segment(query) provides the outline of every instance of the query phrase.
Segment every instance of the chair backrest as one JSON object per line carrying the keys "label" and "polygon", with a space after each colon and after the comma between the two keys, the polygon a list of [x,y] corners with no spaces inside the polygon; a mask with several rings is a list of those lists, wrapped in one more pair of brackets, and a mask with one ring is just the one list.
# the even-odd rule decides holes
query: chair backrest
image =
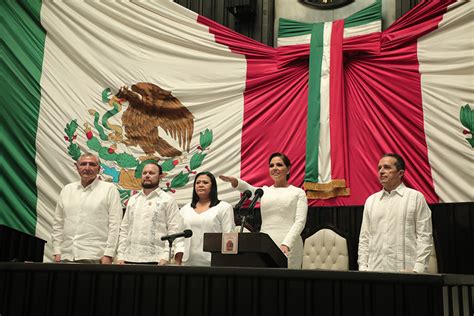
{"label": "chair backrest", "polygon": [[303,255],[303,269],[317,269],[340,270],[349,270],[349,260],[347,240],[330,228],[322,228],[305,240]]}

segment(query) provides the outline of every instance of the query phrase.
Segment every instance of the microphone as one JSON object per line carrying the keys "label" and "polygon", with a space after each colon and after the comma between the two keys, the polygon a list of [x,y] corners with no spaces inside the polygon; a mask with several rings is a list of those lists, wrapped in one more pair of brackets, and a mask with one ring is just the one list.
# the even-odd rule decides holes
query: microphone
{"label": "microphone", "polygon": [[169,240],[167,241],[173,240],[177,238],[184,237],[184,238],[188,238],[192,236],[193,234],[192,230],[188,229],[187,229],[183,231],[184,232],[169,235],[161,237],[161,240],[164,241]]}
{"label": "microphone", "polygon": [[240,210],[244,202],[252,196],[252,194],[250,190],[245,190],[242,194],[242,196],[239,202],[235,205],[234,209],[236,210]]}
{"label": "microphone", "polygon": [[254,197],[251,202],[248,208],[248,212],[251,213],[253,210],[255,206],[255,205],[259,199],[263,196],[264,192],[260,187],[259,189],[255,190],[254,195]]}

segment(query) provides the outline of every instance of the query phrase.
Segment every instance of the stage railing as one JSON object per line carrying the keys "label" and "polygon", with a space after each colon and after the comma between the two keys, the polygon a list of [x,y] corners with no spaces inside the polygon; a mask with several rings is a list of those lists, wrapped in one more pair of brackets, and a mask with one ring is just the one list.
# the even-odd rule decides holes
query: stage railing
{"label": "stage railing", "polygon": [[380,273],[351,271],[297,270],[258,268],[191,267],[123,265],[44,264],[34,263],[0,263],[0,315],[158,315],[246,315],[352,315],[376,316],[381,315],[435,315],[473,315],[474,275],[457,275]]}

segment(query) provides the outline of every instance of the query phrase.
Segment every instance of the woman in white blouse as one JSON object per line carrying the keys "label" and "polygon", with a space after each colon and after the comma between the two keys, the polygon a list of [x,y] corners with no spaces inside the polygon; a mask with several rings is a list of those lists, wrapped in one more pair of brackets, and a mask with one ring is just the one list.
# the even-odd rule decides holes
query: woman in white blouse
{"label": "woman in white blouse", "polygon": [[192,201],[181,208],[181,214],[184,220],[185,227],[193,231],[192,237],[185,239],[185,246],[183,260],[183,265],[190,266],[210,266],[211,260],[211,253],[203,251],[203,234],[207,232],[232,232],[235,228],[233,209],[229,203],[218,200],[217,185],[216,180],[213,174],[209,172],[201,172],[196,175],[194,182]]}
{"label": "woman in white blouse", "polygon": [[[261,232],[267,233],[280,248],[283,253],[288,256],[288,268],[300,269],[302,264],[303,250],[303,243],[300,235],[305,226],[307,214],[307,200],[305,192],[302,189],[289,184],[290,170],[291,163],[288,157],[284,154],[276,152],[272,154],[269,159],[269,174],[273,181],[273,186],[263,186],[264,195],[262,197],[260,203],[262,223]],[[220,179],[227,182],[230,182],[232,186],[241,192],[249,189],[253,192],[257,189],[246,182],[240,179],[234,177],[221,175]]]}

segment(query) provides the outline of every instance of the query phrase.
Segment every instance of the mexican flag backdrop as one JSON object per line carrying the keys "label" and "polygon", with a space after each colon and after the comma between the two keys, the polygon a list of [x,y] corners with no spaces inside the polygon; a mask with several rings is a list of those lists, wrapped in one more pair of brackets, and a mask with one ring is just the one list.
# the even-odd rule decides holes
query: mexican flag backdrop
{"label": "mexican flag backdrop", "polygon": [[[396,152],[405,157],[407,164],[405,184],[422,192],[429,203],[474,201],[473,107],[474,103],[474,43],[470,35],[473,26],[473,3],[469,1],[423,1],[383,32],[380,27],[380,1],[343,20],[312,24],[281,19],[277,48],[272,48],[245,37],[169,1],[43,1],[4,1],[0,4],[2,45],[1,76],[1,190],[0,223],[48,240],[57,196],[65,184],[78,180],[73,163],[82,152],[93,152],[101,157],[102,179],[116,184],[124,203],[140,186],[140,171],[146,161],[158,158],[167,175],[160,185],[182,204],[190,201],[194,175],[201,171],[238,176],[256,186],[272,183],[268,175],[268,156],[275,151],[285,152],[292,162],[290,183],[306,189],[311,205],[362,205],[369,195],[380,189],[376,175],[376,164],[383,153]],[[228,184],[219,181],[219,197],[234,204],[239,196]]]}

